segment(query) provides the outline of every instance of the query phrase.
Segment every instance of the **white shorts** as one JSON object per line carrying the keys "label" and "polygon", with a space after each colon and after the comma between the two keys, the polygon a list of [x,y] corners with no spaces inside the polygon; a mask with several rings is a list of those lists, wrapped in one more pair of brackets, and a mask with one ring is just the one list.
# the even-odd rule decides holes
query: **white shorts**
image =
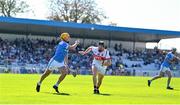
{"label": "white shorts", "polygon": [[64,61],[63,62],[59,62],[51,58],[51,59],[48,64],[47,67],[47,69],[53,71],[54,70],[58,70],[60,68],[65,66]]}
{"label": "white shorts", "polygon": [[169,67],[161,66],[160,68],[160,72],[162,72],[171,71]]}
{"label": "white shorts", "polygon": [[106,71],[106,67],[100,65],[96,65],[94,64],[93,63],[92,68],[95,67],[97,70],[97,72],[103,75],[104,75]]}
{"label": "white shorts", "polygon": [[102,66],[102,62],[94,59],[92,63],[92,68],[95,67],[96,67],[96,68],[98,72],[99,73],[103,75],[105,74],[107,66],[106,68],[106,66]]}

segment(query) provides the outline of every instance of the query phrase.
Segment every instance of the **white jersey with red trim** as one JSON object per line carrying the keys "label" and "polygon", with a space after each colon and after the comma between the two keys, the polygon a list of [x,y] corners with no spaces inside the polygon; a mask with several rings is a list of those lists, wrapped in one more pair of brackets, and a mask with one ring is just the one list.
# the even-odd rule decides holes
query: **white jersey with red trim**
{"label": "white jersey with red trim", "polygon": [[[109,54],[109,51],[106,49],[104,49],[104,51],[99,52],[98,47],[92,46],[90,47],[92,52],[93,52],[93,58],[94,56],[93,61],[93,63],[91,64],[101,66],[103,65],[101,64],[106,60],[112,59],[111,58]],[[107,66],[103,66],[105,68],[107,68]]]}

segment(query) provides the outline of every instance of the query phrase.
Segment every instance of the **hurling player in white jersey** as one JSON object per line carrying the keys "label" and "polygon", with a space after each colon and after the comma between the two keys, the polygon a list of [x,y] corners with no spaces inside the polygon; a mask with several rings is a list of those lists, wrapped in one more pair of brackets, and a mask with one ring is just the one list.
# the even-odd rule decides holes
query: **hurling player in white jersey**
{"label": "hurling player in white jersey", "polygon": [[106,48],[105,50],[104,43],[103,41],[100,41],[98,47],[92,46],[88,47],[85,51],[79,51],[80,54],[84,55],[90,52],[91,51],[93,52],[94,60],[93,58],[92,66],[93,80],[94,90],[94,94],[98,94],[100,93],[99,91],[99,87],[100,87],[104,76],[106,71],[107,67],[111,65],[111,58],[109,54],[109,52]]}
{"label": "hurling player in white jersey", "polygon": [[49,62],[45,71],[42,75],[40,79],[37,84],[36,89],[37,93],[38,91],[39,93],[41,84],[46,77],[54,70],[59,70],[61,72],[61,76],[59,77],[57,82],[56,83],[53,87],[57,93],[59,93],[58,86],[64,79],[65,78],[67,74],[69,69],[68,66],[68,51],[76,48],[79,43],[79,40],[76,41],[73,45],[69,45],[70,35],[67,33],[62,33],[60,36],[61,41],[59,43],[57,46],[56,50],[54,55]]}
{"label": "hurling player in white jersey", "polygon": [[149,88],[152,82],[153,81],[162,77],[163,77],[164,73],[166,73],[168,77],[167,85],[167,89],[173,90],[172,89],[174,88],[170,87],[171,78],[172,76],[170,68],[171,64],[175,61],[173,60],[180,60],[180,58],[176,56],[175,57],[176,52],[176,48],[172,48],[172,51],[167,53],[165,58],[162,64],[161,65],[160,69],[159,74],[155,76],[150,80],[148,80],[148,84]]}

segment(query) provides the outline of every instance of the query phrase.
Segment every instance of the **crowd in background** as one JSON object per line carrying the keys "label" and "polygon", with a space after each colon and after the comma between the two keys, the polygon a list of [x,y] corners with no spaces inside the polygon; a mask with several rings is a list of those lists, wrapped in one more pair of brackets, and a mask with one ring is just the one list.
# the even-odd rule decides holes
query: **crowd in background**
{"label": "crowd in background", "polygon": [[[4,66],[13,65],[21,66],[22,67],[20,72],[35,73],[39,72],[36,70],[29,70],[29,71],[24,67],[28,64],[32,64],[37,65],[41,64],[42,65],[47,65],[48,62],[53,55],[58,41],[55,40],[49,41],[37,39],[16,39],[12,41],[0,39],[0,65],[6,65]],[[107,70],[107,74],[116,75],[122,75],[120,74],[130,75],[130,70],[129,72],[127,68],[140,68],[147,65],[154,63],[158,70],[164,58],[165,54],[165,53],[161,51],[156,48],[150,50],[146,49],[142,50],[132,50],[124,49],[122,45],[120,44],[116,44],[113,49],[113,51],[110,51],[112,59],[112,64]],[[79,50],[83,50],[83,48],[80,44],[75,51],[70,51],[69,58],[69,65],[70,69],[74,69],[78,71],[81,74],[91,74],[91,63],[93,58],[91,53],[84,56],[81,55],[76,52]],[[143,64],[137,63],[130,65],[123,61],[125,59],[132,61],[139,61],[143,62]],[[178,62],[175,62],[173,66],[176,66],[176,69],[180,69],[179,66]],[[40,70],[40,73],[44,71],[45,68],[44,68]]]}

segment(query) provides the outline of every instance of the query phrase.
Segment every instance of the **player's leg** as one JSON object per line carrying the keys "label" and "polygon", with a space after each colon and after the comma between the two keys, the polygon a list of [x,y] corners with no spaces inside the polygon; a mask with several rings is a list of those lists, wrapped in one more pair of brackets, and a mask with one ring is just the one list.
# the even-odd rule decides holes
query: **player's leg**
{"label": "player's leg", "polygon": [[39,92],[40,90],[40,88],[41,84],[46,77],[51,73],[51,70],[47,69],[46,70],[43,74],[42,74],[38,83],[37,82],[36,91]]}
{"label": "player's leg", "polygon": [[66,67],[63,67],[59,68],[59,69],[61,73],[60,77],[59,77],[57,82],[56,83],[53,87],[58,94],[59,92],[58,87],[61,82],[63,81],[66,76],[68,72],[67,73],[67,68]]}
{"label": "player's leg", "polygon": [[94,89],[94,93],[96,93],[97,89],[97,68],[94,66],[92,66],[93,79],[92,77],[93,81]]}
{"label": "player's leg", "polygon": [[41,76],[41,77],[38,83],[40,83],[41,84],[46,77],[52,72],[51,70],[47,69]]}
{"label": "player's leg", "polygon": [[162,77],[163,77],[164,73],[161,69],[159,73],[159,74],[155,76],[150,80],[148,80],[148,86],[150,86],[152,81],[153,81]]}
{"label": "player's leg", "polygon": [[151,81],[155,80],[159,78],[163,77],[164,74],[161,70],[160,73],[152,78]]}
{"label": "player's leg", "polygon": [[172,90],[174,88],[170,87],[170,83],[171,81],[172,75],[170,70],[167,70],[166,73],[168,77],[167,84],[167,89],[171,89]]}
{"label": "player's leg", "polygon": [[99,95],[99,89],[102,83],[102,81],[104,77],[104,75],[100,73],[98,73],[98,78],[97,87],[98,91],[97,92]]}
{"label": "player's leg", "polygon": [[68,73],[66,68],[64,67],[60,69],[59,69],[61,73],[60,78],[59,76],[57,83],[56,81],[56,86],[57,86],[63,81],[67,74]]}

